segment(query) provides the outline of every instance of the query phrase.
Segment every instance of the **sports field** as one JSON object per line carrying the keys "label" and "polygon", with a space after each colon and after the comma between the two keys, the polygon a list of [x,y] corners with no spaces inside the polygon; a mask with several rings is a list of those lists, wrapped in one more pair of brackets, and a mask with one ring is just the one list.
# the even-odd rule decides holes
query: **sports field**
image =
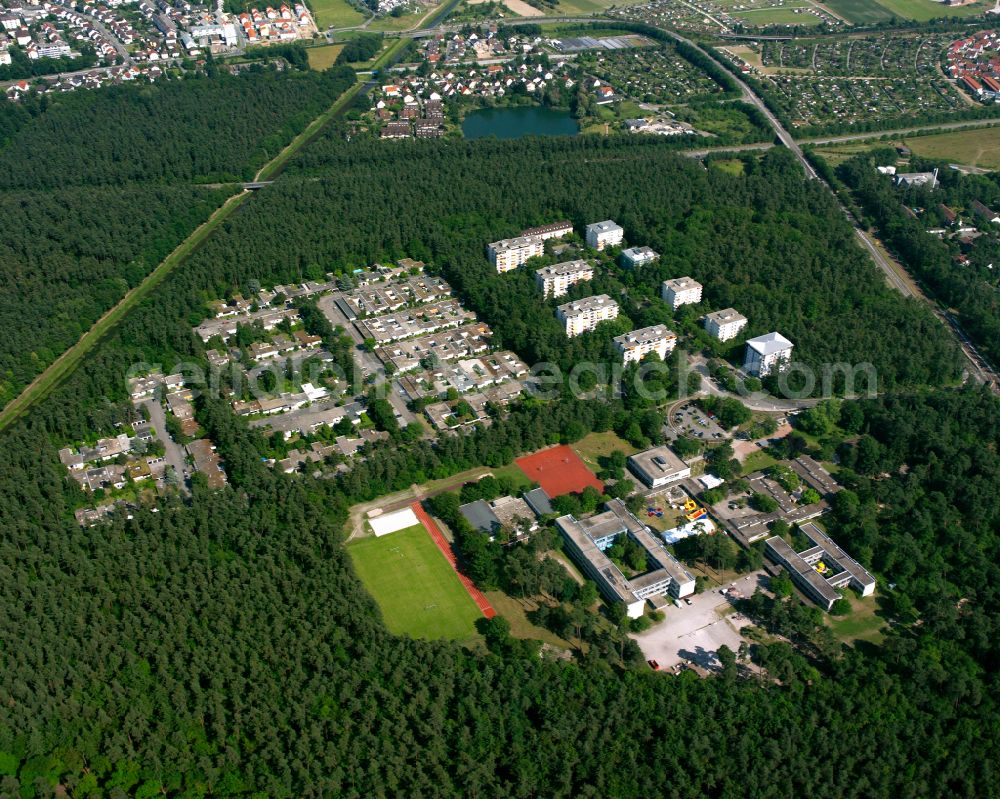
{"label": "sports field", "polygon": [[337,28],[354,26],[363,23],[366,17],[346,0],[314,0],[311,4],[318,28],[322,30],[331,27]]}
{"label": "sports field", "polygon": [[603,492],[603,485],[569,446],[561,445],[543,450],[516,460],[518,466],[530,480],[538,482],[550,497],[556,496],[572,492],[576,493],[581,492],[588,484]]}
{"label": "sports field", "polygon": [[377,538],[365,538],[349,544],[347,548],[359,576],[380,607],[387,627],[392,633],[426,639],[467,639],[475,635],[475,622],[482,614],[460,581],[458,576],[422,525],[417,525]]}

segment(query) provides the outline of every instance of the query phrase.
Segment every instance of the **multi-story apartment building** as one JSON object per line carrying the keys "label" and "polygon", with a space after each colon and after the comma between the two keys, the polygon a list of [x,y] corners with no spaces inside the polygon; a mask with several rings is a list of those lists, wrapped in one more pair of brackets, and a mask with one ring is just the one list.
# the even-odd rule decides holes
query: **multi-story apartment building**
{"label": "multi-story apartment building", "polygon": [[607,247],[621,244],[624,237],[624,230],[612,220],[606,220],[601,222],[589,224],[586,228],[586,242],[588,246],[599,251]]}
{"label": "multi-story apartment building", "polygon": [[490,262],[496,269],[498,273],[504,273],[512,270],[523,264],[530,258],[543,255],[545,238],[541,236],[520,236],[491,243],[487,247],[487,251]]}
{"label": "multi-story apartment building", "polygon": [[786,367],[791,361],[793,345],[789,340],[779,333],[772,332],[746,341],[745,356],[743,369],[747,374],[759,377],[767,376]]}
{"label": "multi-story apartment building", "polygon": [[640,361],[647,355],[655,351],[662,360],[675,348],[677,336],[663,325],[655,325],[635,330],[614,338],[615,345],[626,364]]}
{"label": "multi-story apartment building", "polygon": [[602,294],[567,303],[557,307],[557,318],[564,323],[566,334],[571,337],[593,330],[601,322],[617,318],[619,310],[618,305],[606,295]]}
{"label": "multi-story apartment building", "polygon": [[672,310],[676,310],[681,306],[687,304],[696,304],[702,301],[702,284],[687,276],[664,281],[661,286],[661,295],[663,300],[671,305]]}
{"label": "multi-story apartment building", "polygon": [[569,287],[579,282],[593,279],[594,273],[593,266],[581,259],[546,266],[536,271],[536,283],[542,290],[544,297],[560,297],[567,293]]}
{"label": "multi-story apartment building", "polygon": [[652,262],[658,259],[659,255],[648,246],[641,246],[628,248],[621,252],[620,262],[623,267],[633,269]]}
{"label": "multi-story apartment building", "polygon": [[747,319],[733,308],[728,308],[707,314],[705,318],[705,328],[709,334],[721,341],[734,339],[747,324]]}

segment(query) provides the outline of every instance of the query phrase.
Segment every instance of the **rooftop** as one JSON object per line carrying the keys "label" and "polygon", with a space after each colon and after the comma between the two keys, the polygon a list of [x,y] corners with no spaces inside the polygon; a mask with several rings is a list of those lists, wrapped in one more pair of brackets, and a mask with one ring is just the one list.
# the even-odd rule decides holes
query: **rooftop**
{"label": "rooftop", "polygon": [[536,270],[536,274],[543,278],[575,274],[585,271],[592,271],[593,267],[584,260],[578,259],[547,266]]}
{"label": "rooftop", "polygon": [[563,304],[556,308],[563,316],[572,316],[580,314],[603,307],[612,306],[617,307],[617,304],[608,295],[602,294],[588,297]]}
{"label": "rooftop", "polygon": [[706,321],[711,321],[721,325],[740,321],[747,322],[746,318],[741,314],[732,308],[729,308],[706,314]]}
{"label": "rooftop", "polygon": [[592,232],[601,233],[624,230],[618,224],[611,220],[606,220],[600,222],[592,223],[587,225],[587,231]]}
{"label": "rooftop", "polygon": [[790,341],[779,333],[772,332],[747,340],[746,345],[759,353],[763,356],[769,355],[790,349],[794,346]]}
{"label": "rooftop", "polygon": [[702,285],[688,276],[676,278],[667,280],[663,282],[663,286],[671,290],[675,293],[679,293],[683,291],[702,288]]}
{"label": "rooftop", "polygon": [[674,333],[661,324],[638,329],[616,337],[612,340],[622,348],[645,343],[657,342],[666,339],[677,338]]}

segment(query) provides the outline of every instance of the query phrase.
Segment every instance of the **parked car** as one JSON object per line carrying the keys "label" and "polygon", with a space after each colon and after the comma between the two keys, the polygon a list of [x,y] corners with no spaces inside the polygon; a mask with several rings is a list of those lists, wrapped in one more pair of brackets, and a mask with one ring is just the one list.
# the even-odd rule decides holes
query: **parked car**
{"label": "parked car", "polygon": [[655,671],[660,671],[660,666],[655,659],[647,660],[649,666]]}

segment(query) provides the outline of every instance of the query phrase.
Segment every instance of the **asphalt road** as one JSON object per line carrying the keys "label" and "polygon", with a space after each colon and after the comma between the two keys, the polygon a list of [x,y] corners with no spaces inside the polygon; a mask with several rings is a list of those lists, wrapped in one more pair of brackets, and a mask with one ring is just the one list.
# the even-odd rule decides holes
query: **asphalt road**
{"label": "asphalt road", "polygon": [[162,405],[158,400],[148,399],[142,403],[149,413],[150,422],[157,434],[157,438],[165,444],[165,459],[168,465],[174,468],[181,481],[182,489],[186,493],[190,475],[183,449],[167,432],[165,412]]}

